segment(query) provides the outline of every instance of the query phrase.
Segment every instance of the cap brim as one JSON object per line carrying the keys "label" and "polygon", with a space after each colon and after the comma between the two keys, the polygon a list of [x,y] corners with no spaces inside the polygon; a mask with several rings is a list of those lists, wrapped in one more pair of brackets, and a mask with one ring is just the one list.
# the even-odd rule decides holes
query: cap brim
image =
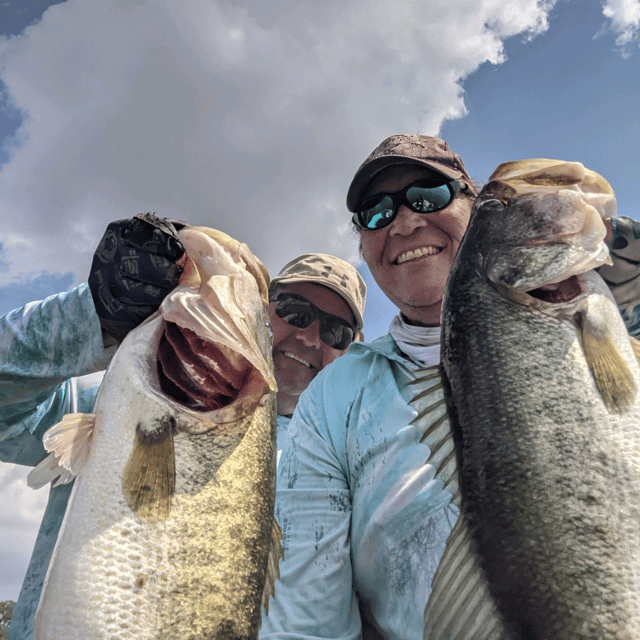
{"label": "cap brim", "polygon": [[386,155],[374,159],[365,165],[357,172],[352,181],[348,191],[346,202],[348,210],[353,214],[362,198],[362,194],[373,177],[384,168],[394,165],[405,164],[411,164],[425,167],[446,178],[452,180],[457,179],[463,176],[463,172],[441,164],[435,161],[432,161],[398,155]]}

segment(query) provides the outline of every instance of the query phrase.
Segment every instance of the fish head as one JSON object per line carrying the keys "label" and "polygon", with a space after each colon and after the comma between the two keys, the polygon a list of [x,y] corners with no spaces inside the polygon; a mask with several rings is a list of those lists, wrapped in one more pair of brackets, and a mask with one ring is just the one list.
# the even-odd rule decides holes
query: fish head
{"label": "fish head", "polygon": [[543,287],[557,291],[562,283],[567,295],[575,288],[575,276],[612,261],[604,241],[606,230],[603,220],[616,214],[616,202],[612,188],[602,176],[584,167],[581,163],[547,159],[530,159],[504,163],[495,170],[474,203],[470,232],[475,234],[482,258],[484,271],[490,281],[518,292],[524,292]]}
{"label": "fish head", "polygon": [[233,422],[252,411],[265,394],[273,394],[277,390],[271,355],[271,332],[268,320],[268,298],[269,276],[267,270],[246,245],[217,230],[201,227],[187,227],[179,232],[179,239],[185,249],[187,259],[179,285],[166,296],[160,308],[163,324],[157,355],[159,384],[163,394],[190,410],[208,414],[209,420],[218,423]]}

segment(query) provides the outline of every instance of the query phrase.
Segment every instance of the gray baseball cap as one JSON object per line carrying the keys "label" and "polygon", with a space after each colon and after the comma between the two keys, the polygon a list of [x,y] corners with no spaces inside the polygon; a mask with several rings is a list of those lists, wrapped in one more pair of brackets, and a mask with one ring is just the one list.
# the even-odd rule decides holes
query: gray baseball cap
{"label": "gray baseball cap", "polygon": [[369,155],[356,172],[349,188],[346,201],[348,210],[353,213],[362,199],[362,195],[372,178],[385,167],[400,164],[411,164],[424,166],[451,180],[458,179],[467,184],[472,192],[476,193],[476,188],[459,155],[451,151],[446,141],[439,138],[418,134],[409,135],[403,134],[397,134],[387,138]]}
{"label": "gray baseball cap", "polygon": [[301,255],[287,263],[271,281],[271,285],[299,282],[310,282],[324,286],[336,292],[347,302],[353,313],[358,329],[362,330],[367,288],[363,279],[357,270],[349,263],[335,256],[319,253],[310,253]]}

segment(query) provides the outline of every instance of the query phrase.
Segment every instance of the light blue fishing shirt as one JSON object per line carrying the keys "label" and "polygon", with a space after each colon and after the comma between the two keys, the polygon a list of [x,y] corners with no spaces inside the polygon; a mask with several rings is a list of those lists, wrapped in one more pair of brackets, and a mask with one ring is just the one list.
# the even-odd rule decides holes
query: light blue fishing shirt
{"label": "light blue fishing shirt", "polygon": [[[409,403],[416,391],[407,384],[420,368],[402,355],[391,335],[369,344],[353,343],[347,353],[322,371],[300,397],[281,456],[277,476],[276,518],[283,531],[284,560],[280,565],[281,579],[276,584],[268,615],[264,615],[260,638],[361,638],[363,615],[365,626],[377,624],[386,638],[422,637],[424,611],[432,578],[459,511],[429,462],[430,448],[421,441],[426,423],[412,424],[418,411]],[[439,385],[428,402],[437,406],[427,424],[433,422],[445,412],[442,389]]]}

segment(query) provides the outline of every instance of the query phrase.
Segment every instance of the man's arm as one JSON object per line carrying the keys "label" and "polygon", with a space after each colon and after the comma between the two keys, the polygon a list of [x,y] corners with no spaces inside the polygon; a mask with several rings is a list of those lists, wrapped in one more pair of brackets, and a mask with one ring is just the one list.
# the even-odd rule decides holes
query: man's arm
{"label": "man's arm", "polygon": [[105,369],[120,340],[158,308],[165,295],[177,285],[181,274],[184,251],[177,238],[177,229],[187,225],[148,214],[138,214],[132,218],[119,220],[109,225],[95,253],[88,284],[15,310],[0,319],[0,460],[35,466],[45,454],[40,442],[45,431],[59,421],[65,413],[91,411],[97,384],[85,386],[74,378]]}
{"label": "man's arm", "polygon": [[[41,441],[44,431],[61,419],[64,414],[74,410],[87,411],[87,401],[78,409],[77,384],[72,378],[105,369],[115,348],[104,350],[100,325],[87,284],[81,285],[68,292],[50,297],[41,302],[31,303],[0,318],[0,460],[35,466],[44,455]],[[81,395],[88,400],[96,395],[90,388]]]}

